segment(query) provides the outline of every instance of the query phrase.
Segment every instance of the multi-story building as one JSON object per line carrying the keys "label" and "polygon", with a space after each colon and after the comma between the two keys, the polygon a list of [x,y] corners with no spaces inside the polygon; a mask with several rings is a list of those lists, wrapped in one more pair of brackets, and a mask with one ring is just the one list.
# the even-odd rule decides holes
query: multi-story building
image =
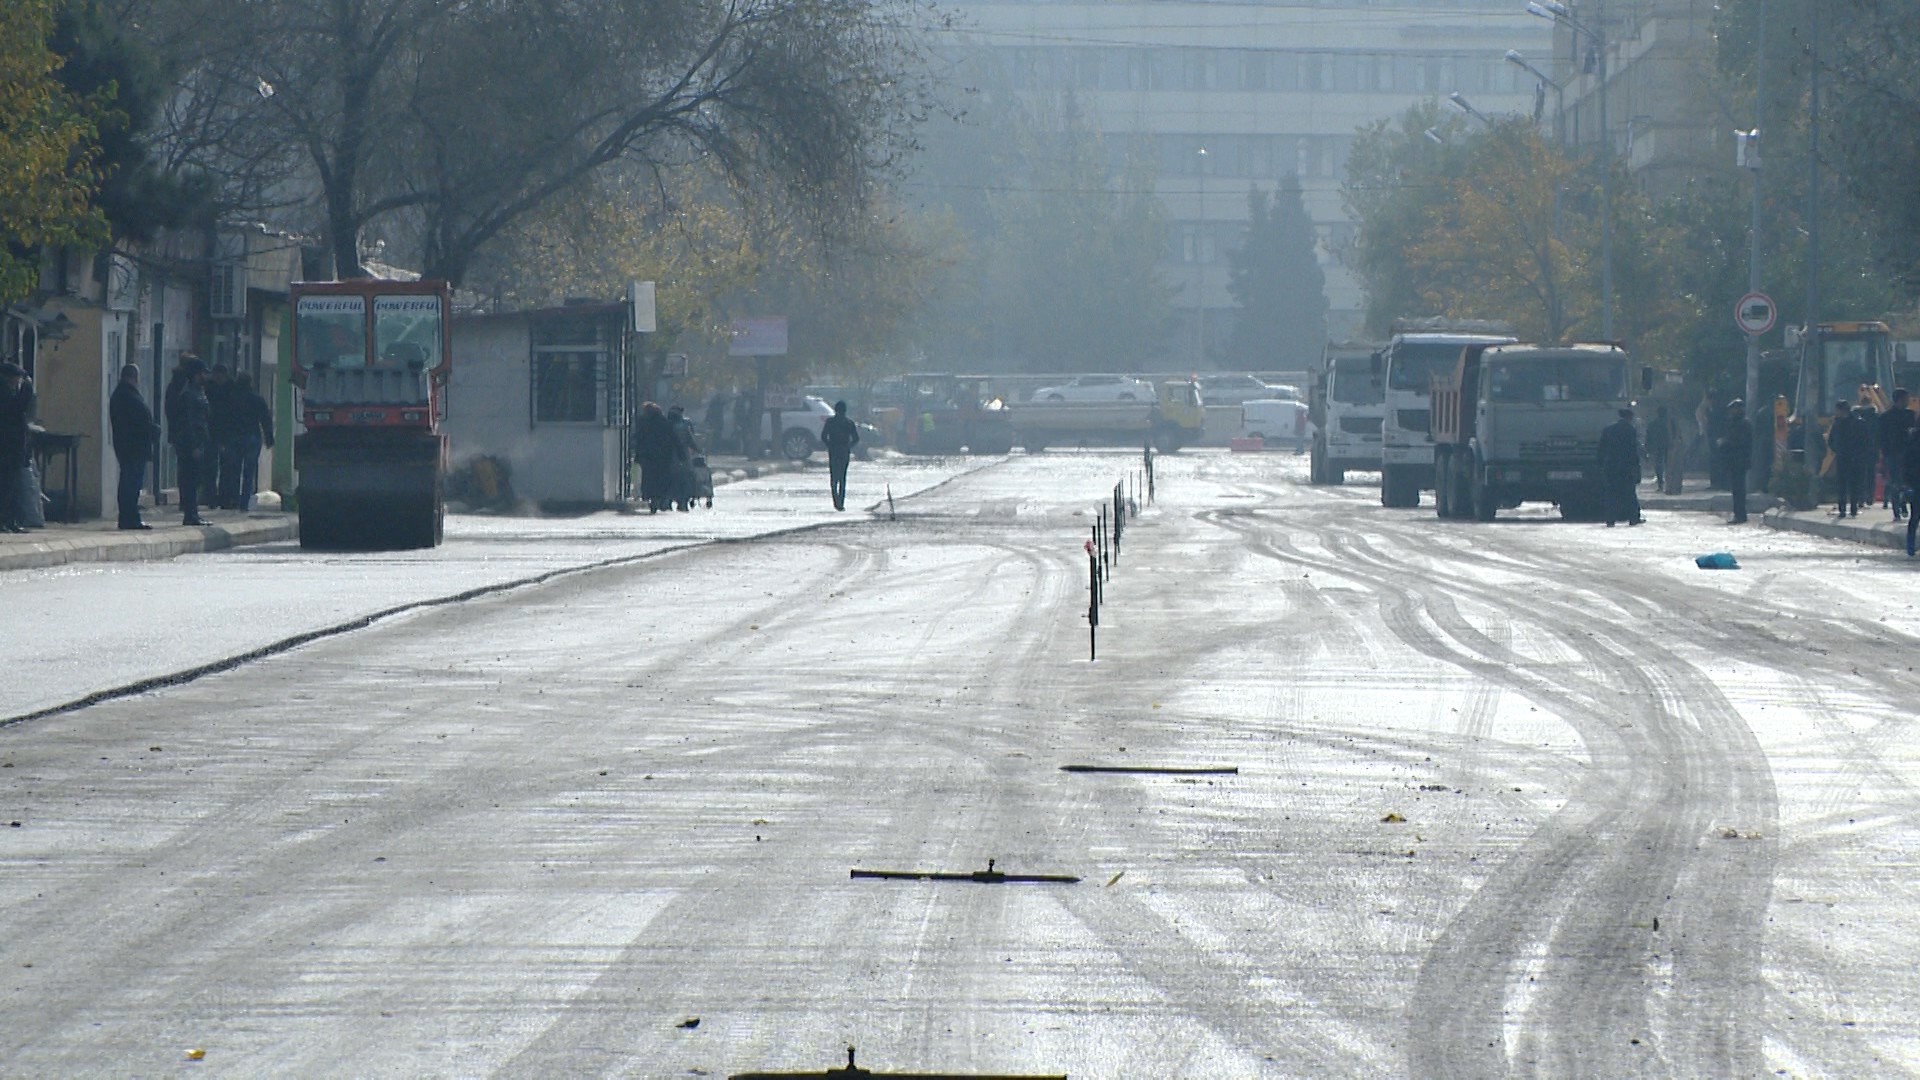
{"label": "multi-story building", "polygon": [[1360,284],[1343,263],[1355,231],[1340,197],[1344,165],[1357,128],[1398,114],[1419,100],[1461,94],[1484,116],[1536,111],[1536,79],[1504,58],[1509,49],[1544,57],[1551,45],[1553,26],[1527,14],[1522,0],[1276,0],[1247,3],[1166,0],[1150,3],[1103,0],[961,0],[954,45],[977,54],[969,69],[992,73],[991,90],[1038,96],[1071,94],[1112,146],[1146,152],[1158,163],[1156,189],[1175,223],[1164,265],[1187,321],[1177,341],[1191,343],[1196,368],[1232,330],[1227,252],[1239,245],[1247,219],[1249,187],[1272,190],[1287,173],[1299,177],[1316,230],[1331,312],[1329,331],[1336,340],[1356,333],[1364,306]]}
{"label": "multi-story building", "polygon": [[1586,0],[1565,6],[1567,15],[1555,21],[1551,74],[1561,89],[1561,134],[1570,147],[1600,143],[1602,102],[1605,97],[1606,133],[1641,188],[1656,199],[1678,193],[1703,174],[1734,169],[1733,130],[1751,126],[1751,116],[1734,117],[1715,77],[1714,4],[1711,0]]}

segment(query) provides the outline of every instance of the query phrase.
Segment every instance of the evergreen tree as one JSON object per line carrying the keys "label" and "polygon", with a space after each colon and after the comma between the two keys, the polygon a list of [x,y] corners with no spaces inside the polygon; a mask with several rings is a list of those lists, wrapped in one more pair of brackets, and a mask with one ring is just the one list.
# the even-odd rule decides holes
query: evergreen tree
{"label": "evergreen tree", "polygon": [[1243,246],[1229,253],[1230,273],[1229,290],[1239,308],[1227,352],[1235,365],[1255,369],[1305,369],[1318,362],[1326,342],[1328,309],[1324,277],[1315,253],[1315,234],[1297,177],[1289,175],[1272,194],[1255,189],[1249,193],[1250,219]]}

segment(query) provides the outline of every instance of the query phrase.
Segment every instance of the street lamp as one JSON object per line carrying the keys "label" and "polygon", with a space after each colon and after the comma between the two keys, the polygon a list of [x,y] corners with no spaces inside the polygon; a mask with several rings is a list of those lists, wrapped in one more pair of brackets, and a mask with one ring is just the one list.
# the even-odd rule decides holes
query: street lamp
{"label": "street lamp", "polygon": [[1556,104],[1555,121],[1556,137],[1563,147],[1566,141],[1564,107],[1564,87],[1528,61],[1516,50],[1509,49],[1505,54],[1505,60],[1530,74],[1543,85],[1553,90]]}
{"label": "street lamp", "polygon": [[1205,200],[1205,185],[1208,150],[1202,145],[1197,152],[1197,165],[1199,192],[1198,225],[1194,240],[1195,286],[1195,321],[1194,362],[1196,370],[1204,368],[1205,313],[1204,294],[1207,214]]}
{"label": "street lamp", "polygon": [[1445,137],[1433,127],[1428,127],[1423,133],[1425,138],[1436,145],[1445,145],[1446,141]]}
{"label": "street lamp", "polygon": [[1449,101],[1463,112],[1479,121],[1490,128],[1493,124],[1485,115],[1480,112],[1460,93],[1456,91],[1449,94]]}
{"label": "street lamp", "polygon": [[1590,39],[1597,54],[1597,103],[1600,133],[1605,146],[1601,164],[1602,277],[1603,291],[1602,336],[1607,341],[1614,340],[1614,306],[1611,204],[1611,171],[1613,152],[1608,114],[1609,73],[1607,44],[1603,33],[1574,18],[1567,5],[1556,0],[1529,0],[1526,6],[1527,13],[1563,24]]}

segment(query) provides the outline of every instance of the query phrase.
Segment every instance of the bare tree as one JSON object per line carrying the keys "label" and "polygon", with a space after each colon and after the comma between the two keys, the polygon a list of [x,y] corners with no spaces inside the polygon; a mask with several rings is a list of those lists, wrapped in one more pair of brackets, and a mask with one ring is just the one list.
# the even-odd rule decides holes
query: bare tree
{"label": "bare tree", "polygon": [[424,272],[459,280],[481,248],[512,223],[616,160],[663,170],[704,154],[741,181],[775,185],[826,220],[858,210],[876,172],[884,169],[928,97],[918,79],[915,0],[248,0],[147,0],[157,24],[202,33],[185,88],[176,152],[255,185],[259,196],[286,191],[285,167],[294,153],[317,195],[337,269],[344,277],[361,273],[360,241],[371,226],[415,246]]}

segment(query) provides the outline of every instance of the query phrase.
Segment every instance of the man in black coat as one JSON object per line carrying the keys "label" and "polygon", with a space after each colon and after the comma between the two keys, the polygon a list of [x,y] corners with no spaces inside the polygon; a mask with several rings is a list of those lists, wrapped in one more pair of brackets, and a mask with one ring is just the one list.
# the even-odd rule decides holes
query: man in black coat
{"label": "man in black coat", "polygon": [[848,404],[843,400],[834,403],[834,415],[823,422],[821,440],[828,453],[830,473],[830,492],[835,510],[844,510],[846,491],[846,481],[852,449],[859,441],[858,427],[848,416]]}
{"label": "man in black coat", "polygon": [[658,404],[650,401],[643,403],[631,436],[632,457],[641,467],[641,496],[653,513],[672,507],[672,478],[676,446],[672,424]]}
{"label": "man in black coat", "polygon": [[1905,485],[1903,479],[1904,458],[1907,436],[1915,422],[1915,415],[1909,408],[1910,395],[1906,388],[1898,388],[1893,392],[1891,408],[1879,416],[1876,422],[1882,468],[1886,478],[1883,506],[1891,508],[1894,521],[1902,520],[1908,508],[1902,496]]}
{"label": "man in black coat", "polygon": [[12,362],[0,363],[0,532],[23,533],[28,530],[20,519],[20,505],[24,495],[21,489],[21,479],[30,458],[29,424],[33,414],[33,393],[26,379],[24,369]]}
{"label": "man in black coat", "polygon": [[118,527],[123,530],[147,530],[152,528],[141,520],[139,502],[144,474],[152,459],[159,431],[152,413],[144,401],[139,388],[140,369],[129,363],[122,368],[119,383],[111,396],[109,414],[112,443],[119,468],[118,497]]}
{"label": "man in black coat", "polygon": [[1902,455],[1902,475],[1904,490],[1903,494],[1909,510],[1907,517],[1906,550],[1909,558],[1915,557],[1916,531],[1920,529],[1920,513],[1913,503],[1920,494],[1920,422],[1908,428]]}
{"label": "man in black coat", "polygon": [[1856,517],[1863,502],[1871,504],[1871,493],[1867,484],[1872,464],[1872,429],[1865,417],[1845,399],[1836,403],[1829,435],[1829,447],[1834,456],[1833,470],[1838,489],[1836,517]]}
{"label": "man in black coat", "polygon": [[1621,408],[1617,421],[1603,430],[1599,443],[1599,467],[1606,526],[1612,528],[1618,520],[1625,520],[1630,527],[1643,523],[1637,496],[1637,486],[1641,478],[1641,460],[1639,440],[1632,408]]}
{"label": "man in black coat", "polygon": [[1743,399],[1734,399],[1727,407],[1725,420],[1720,426],[1714,449],[1714,459],[1729,484],[1732,497],[1732,515],[1729,524],[1747,523],[1747,475],[1752,458],[1753,432],[1745,414]]}
{"label": "man in black coat", "polygon": [[203,388],[207,376],[204,362],[188,353],[183,358],[178,376],[168,388],[166,402],[167,423],[170,440],[175,448],[177,464],[176,482],[181,503],[184,526],[200,526],[208,524],[199,515],[199,499],[204,483],[203,463],[211,450],[211,436],[209,426],[209,403]]}
{"label": "man in black coat", "polygon": [[240,403],[232,374],[225,365],[214,365],[203,387],[208,403],[210,444],[203,464],[205,501],[217,509],[244,508],[237,505],[240,482],[240,460],[238,440],[243,428]]}

